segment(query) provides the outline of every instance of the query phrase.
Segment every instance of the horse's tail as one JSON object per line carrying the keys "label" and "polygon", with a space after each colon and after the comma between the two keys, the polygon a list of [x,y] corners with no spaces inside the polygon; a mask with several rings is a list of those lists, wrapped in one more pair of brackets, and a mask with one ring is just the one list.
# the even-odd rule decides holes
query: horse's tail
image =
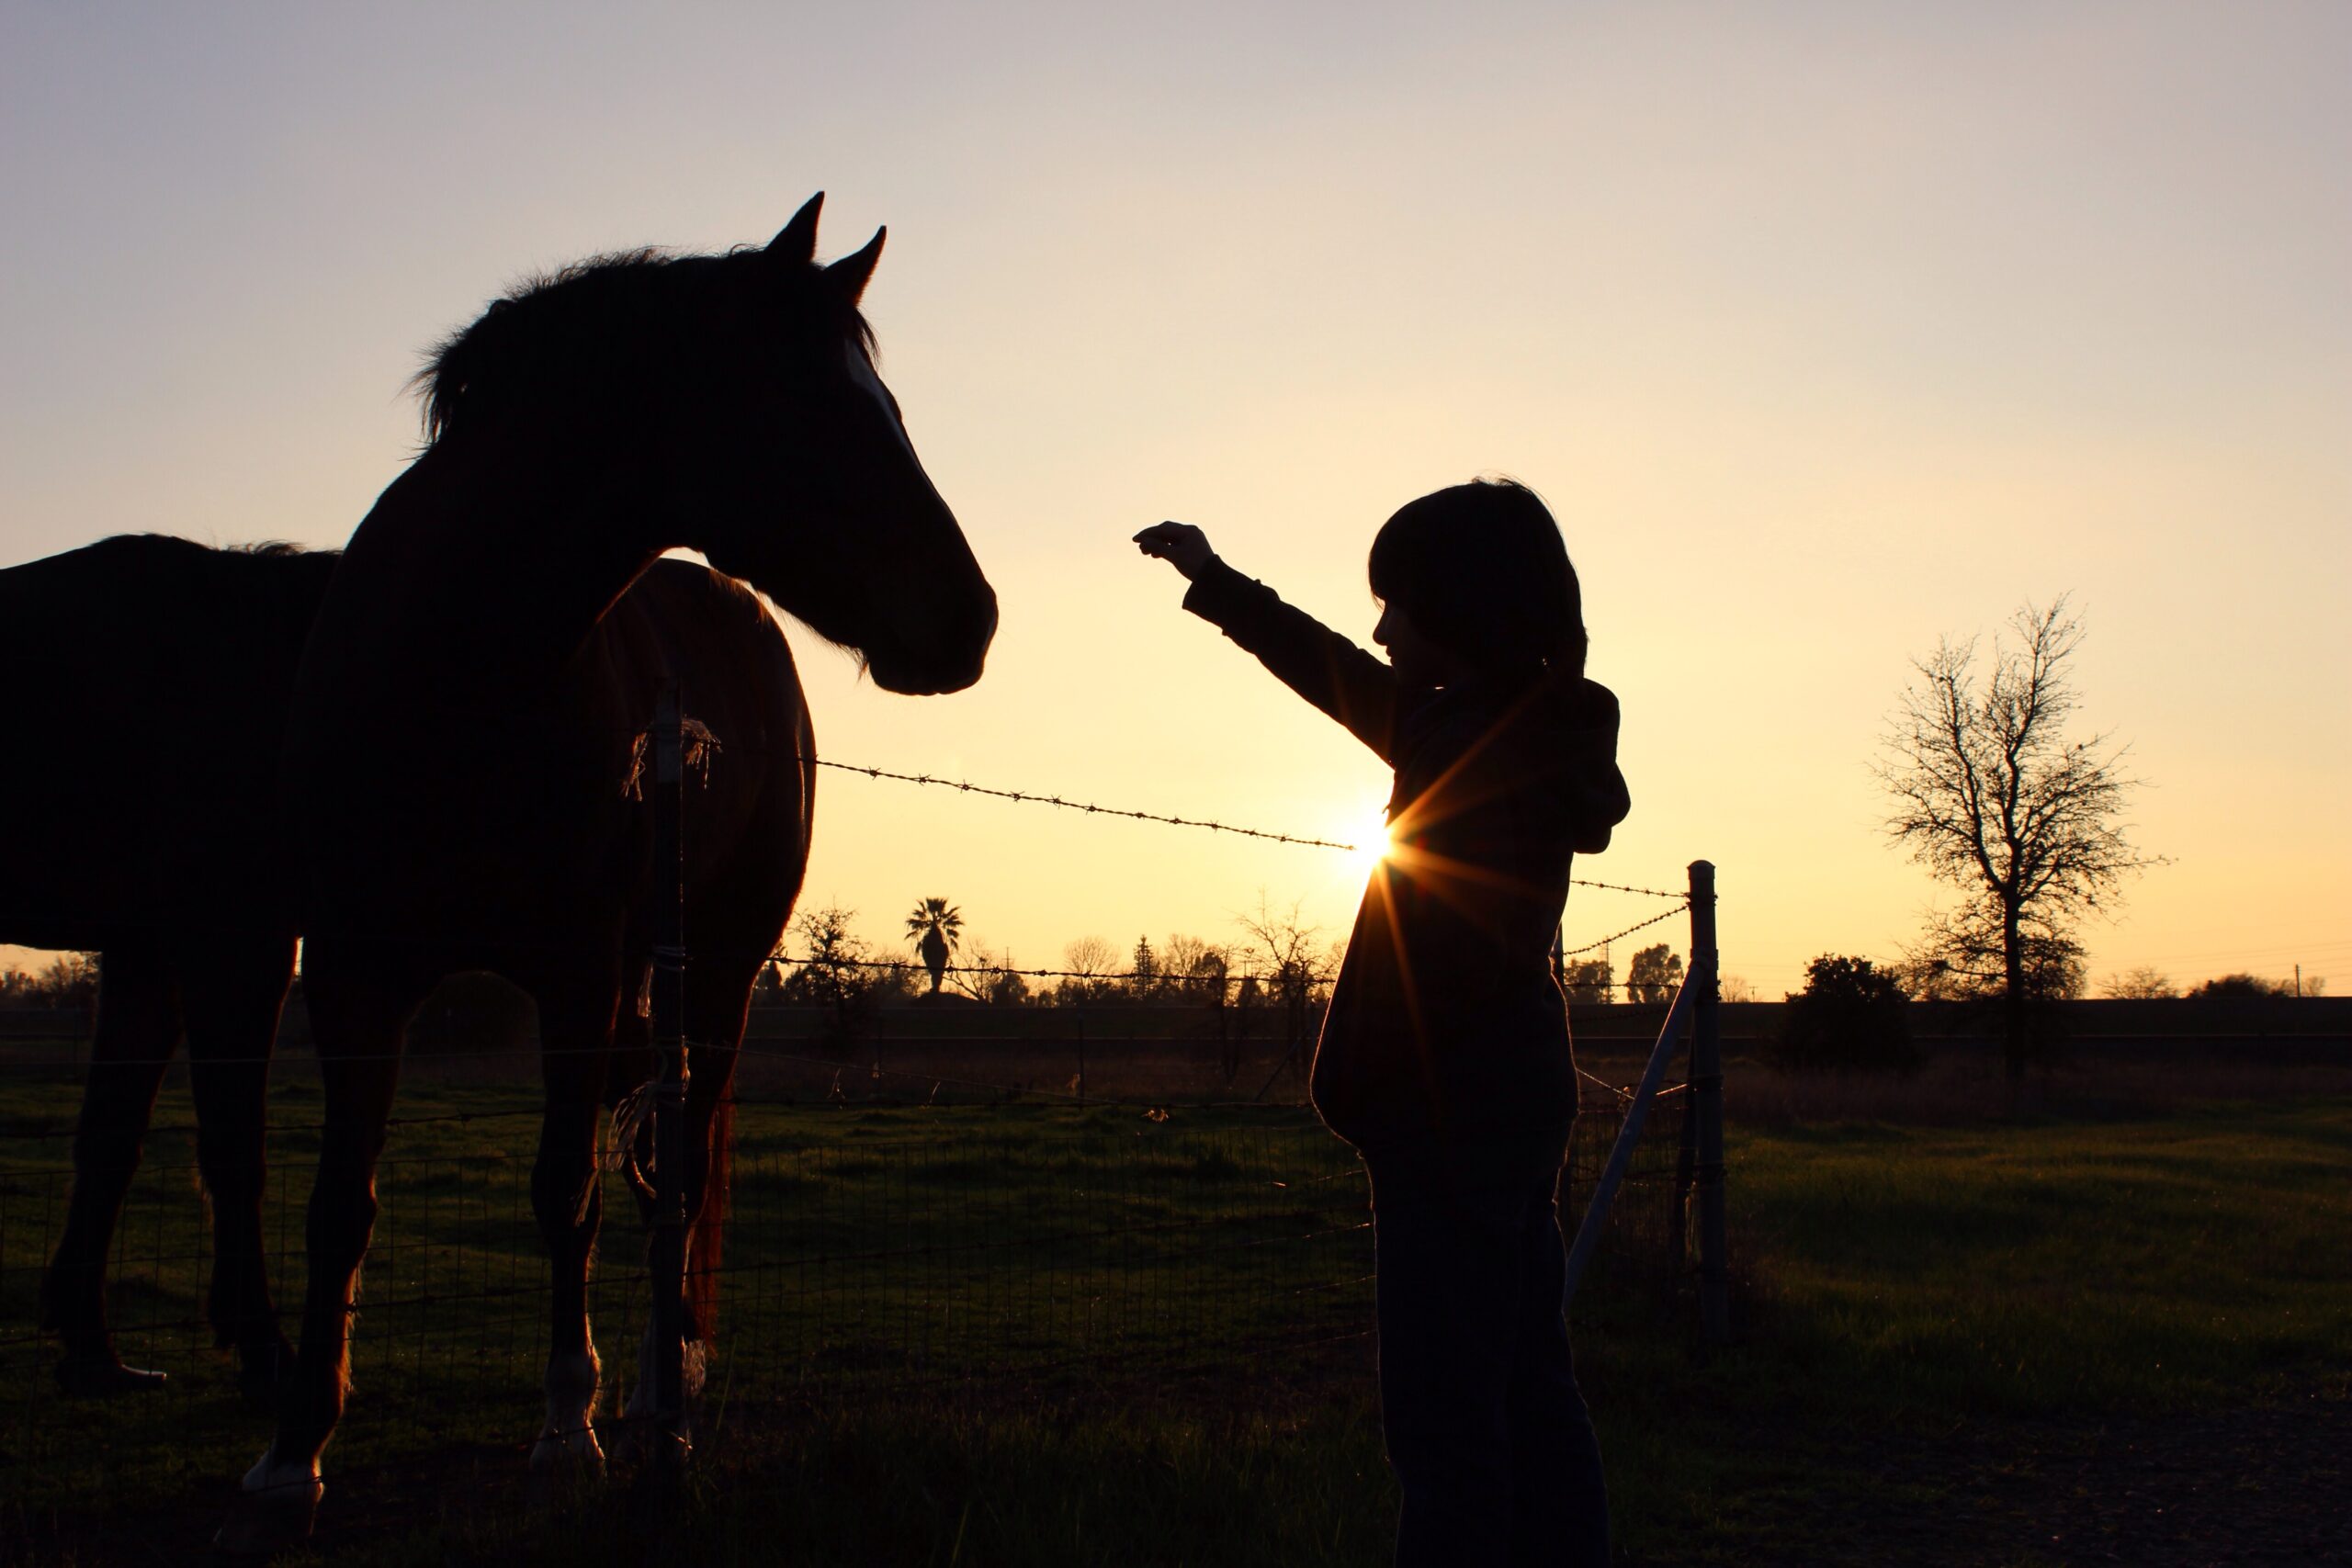
{"label": "horse's tail", "polygon": [[689,1303],[700,1338],[707,1343],[714,1338],[723,1257],[724,1228],[729,1211],[735,1103],[731,1089],[720,1097],[714,1109],[709,1130],[709,1160],[702,1201],[690,1239],[691,1266],[687,1282]]}

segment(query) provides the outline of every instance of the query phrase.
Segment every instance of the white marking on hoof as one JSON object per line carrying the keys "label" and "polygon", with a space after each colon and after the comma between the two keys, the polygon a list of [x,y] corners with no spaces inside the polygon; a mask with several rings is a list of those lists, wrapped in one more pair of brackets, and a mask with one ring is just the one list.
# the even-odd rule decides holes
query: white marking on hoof
{"label": "white marking on hoof", "polygon": [[542,1473],[560,1469],[585,1469],[601,1474],[605,1457],[592,1427],[602,1371],[592,1341],[585,1350],[551,1353],[546,1376],[547,1416],[529,1460],[532,1471]]}
{"label": "white marking on hoof", "polygon": [[327,1491],[318,1478],[318,1454],[304,1462],[278,1458],[275,1442],[238,1484],[238,1496],[211,1542],[216,1556],[235,1561],[262,1561],[311,1540],[311,1526],[318,1520],[318,1501]]}
{"label": "white marking on hoof", "polygon": [[323,1491],[317,1457],[305,1461],[277,1460],[274,1444],[246,1473],[241,1483],[241,1489],[245,1495],[302,1496],[314,1503]]}
{"label": "white marking on hoof", "polygon": [[213,1540],[217,1554],[232,1559],[266,1559],[288,1548],[300,1545],[310,1537],[323,1487],[319,1479],[316,1456],[304,1462],[277,1461],[273,1446],[242,1479],[238,1500]]}

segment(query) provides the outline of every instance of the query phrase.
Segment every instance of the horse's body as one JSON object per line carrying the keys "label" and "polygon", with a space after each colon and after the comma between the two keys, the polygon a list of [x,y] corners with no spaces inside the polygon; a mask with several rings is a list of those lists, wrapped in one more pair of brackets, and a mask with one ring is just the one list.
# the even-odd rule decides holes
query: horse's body
{"label": "horse's body", "polygon": [[284,1357],[263,1255],[260,1214],[266,1065],[293,964],[295,929],[274,774],[298,657],[335,558],[285,550],[220,551],[170,537],[127,536],[0,572],[0,667],[9,681],[17,740],[0,769],[0,820],[10,828],[0,866],[0,940],[104,953],[96,1036],[74,1152],[76,1172],[64,1231],[43,1290],[43,1323],[64,1339],[60,1382],[74,1392],[99,1393],[161,1382],[161,1375],[123,1369],[113,1353],[105,1309],[105,1266],[164,1069],[183,1032],[188,1040],[201,1170],[210,1200],[216,1249],[207,1306],[218,1344],[238,1348],[248,1388],[268,1388]]}
{"label": "horse's body", "polygon": [[[669,674],[719,743],[701,811],[685,821],[685,854],[703,869],[687,908],[686,1022],[695,1042],[684,1175],[697,1277],[712,1280],[707,1198],[726,1146],[716,1132],[753,980],[790,913],[806,827],[805,737],[776,727],[771,702],[789,670],[750,671],[711,656],[691,626],[665,645],[616,606],[667,547],[695,547],[833,640],[860,649],[878,685],[910,694],[959,689],[977,680],[995,626],[995,601],[873,370],[857,302],[880,245],[817,267],[814,200],[763,250],[670,260],[638,254],[573,269],[497,305],[443,349],[429,377],[429,447],[384,493],[351,540],[302,658],[287,740],[285,783],[303,870],[306,986],[321,1061],[327,1127],[308,1218],[309,1279],[300,1353],[272,1446],[249,1474],[226,1544],[259,1548],[304,1530],[319,1494],[318,1458],[344,1408],[352,1285],[367,1248],[404,1021],[435,981],[455,968],[491,968],[538,1001],[546,1105],[531,1192],[554,1279],[547,1416],[533,1463],[594,1462],[598,1369],[585,1314],[585,1282],[599,1219],[594,1153],[615,1021],[633,1015],[651,921],[649,833],[626,789],[659,681]],[[721,783],[735,777],[788,788],[796,807],[722,858],[714,824],[734,810]]]}
{"label": "horse's body", "polygon": [[[337,560],[333,553],[217,551],[175,538],[119,538],[0,573],[0,668],[23,674],[36,732],[55,735],[54,749],[28,748],[0,777],[0,819],[37,825],[0,863],[0,933],[26,942],[103,951],[99,1023],[75,1145],[76,1174],[64,1230],[45,1286],[44,1322],[66,1345],[59,1379],[74,1392],[104,1393],[155,1383],[161,1375],[122,1368],[112,1350],[105,1310],[105,1262],[162,1075],[185,1025],[217,1253],[208,1307],[219,1344],[238,1348],[249,1392],[269,1391],[288,1357],[269,1293],[260,1231],[267,1065],[294,956],[294,879],[277,804],[277,767],[299,656]],[[731,580],[686,562],[664,561],[638,580],[600,626],[603,684],[633,704],[618,722],[642,730],[647,682],[679,675],[707,694],[694,712],[719,744],[686,804],[687,896],[696,908],[753,885],[788,908],[807,860],[812,734],[789,647],[763,607]],[[586,763],[614,777],[615,840],[642,840],[644,810],[622,796],[631,759],[627,738]],[[632,973],[644,968],[646,942],[631,931],[625,957]],[[641,1033],[625,1009],[621,1034]]]}

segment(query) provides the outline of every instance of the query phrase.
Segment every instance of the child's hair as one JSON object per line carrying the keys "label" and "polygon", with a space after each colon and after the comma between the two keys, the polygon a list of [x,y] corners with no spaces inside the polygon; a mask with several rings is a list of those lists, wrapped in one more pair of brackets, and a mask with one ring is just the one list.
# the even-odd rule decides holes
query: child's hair
{"label": "child's hair", "polygon": [[1370,587],[1376,599],[1403,608],[1419,632],[1491,678],[1531,682],[1547,676],[1565,692],[1583,677],[1588,647],[1578,581],[1555,522],[1542,499],[1531,488],[1509,479],[1483,479],[1441,490],[1409,502],[1394,513],[1376,535],[1369,558]]}

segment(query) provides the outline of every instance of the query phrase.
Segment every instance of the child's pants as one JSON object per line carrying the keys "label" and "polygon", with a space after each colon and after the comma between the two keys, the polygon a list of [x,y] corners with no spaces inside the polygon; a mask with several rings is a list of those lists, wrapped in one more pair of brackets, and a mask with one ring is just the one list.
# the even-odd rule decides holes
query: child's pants
{"label": "child's pants", "polygon": [[1395,1562],[1402,1568],[1430,1565],[1603,1568],[1609,1560],[1606,1500],[1598,1446],[1576,1379],[1562,1307],[1566,1259],[1549,1183],[1385,1201],[1374,1171],[1380,1390],[1386,1450],[1404,1494]]}

